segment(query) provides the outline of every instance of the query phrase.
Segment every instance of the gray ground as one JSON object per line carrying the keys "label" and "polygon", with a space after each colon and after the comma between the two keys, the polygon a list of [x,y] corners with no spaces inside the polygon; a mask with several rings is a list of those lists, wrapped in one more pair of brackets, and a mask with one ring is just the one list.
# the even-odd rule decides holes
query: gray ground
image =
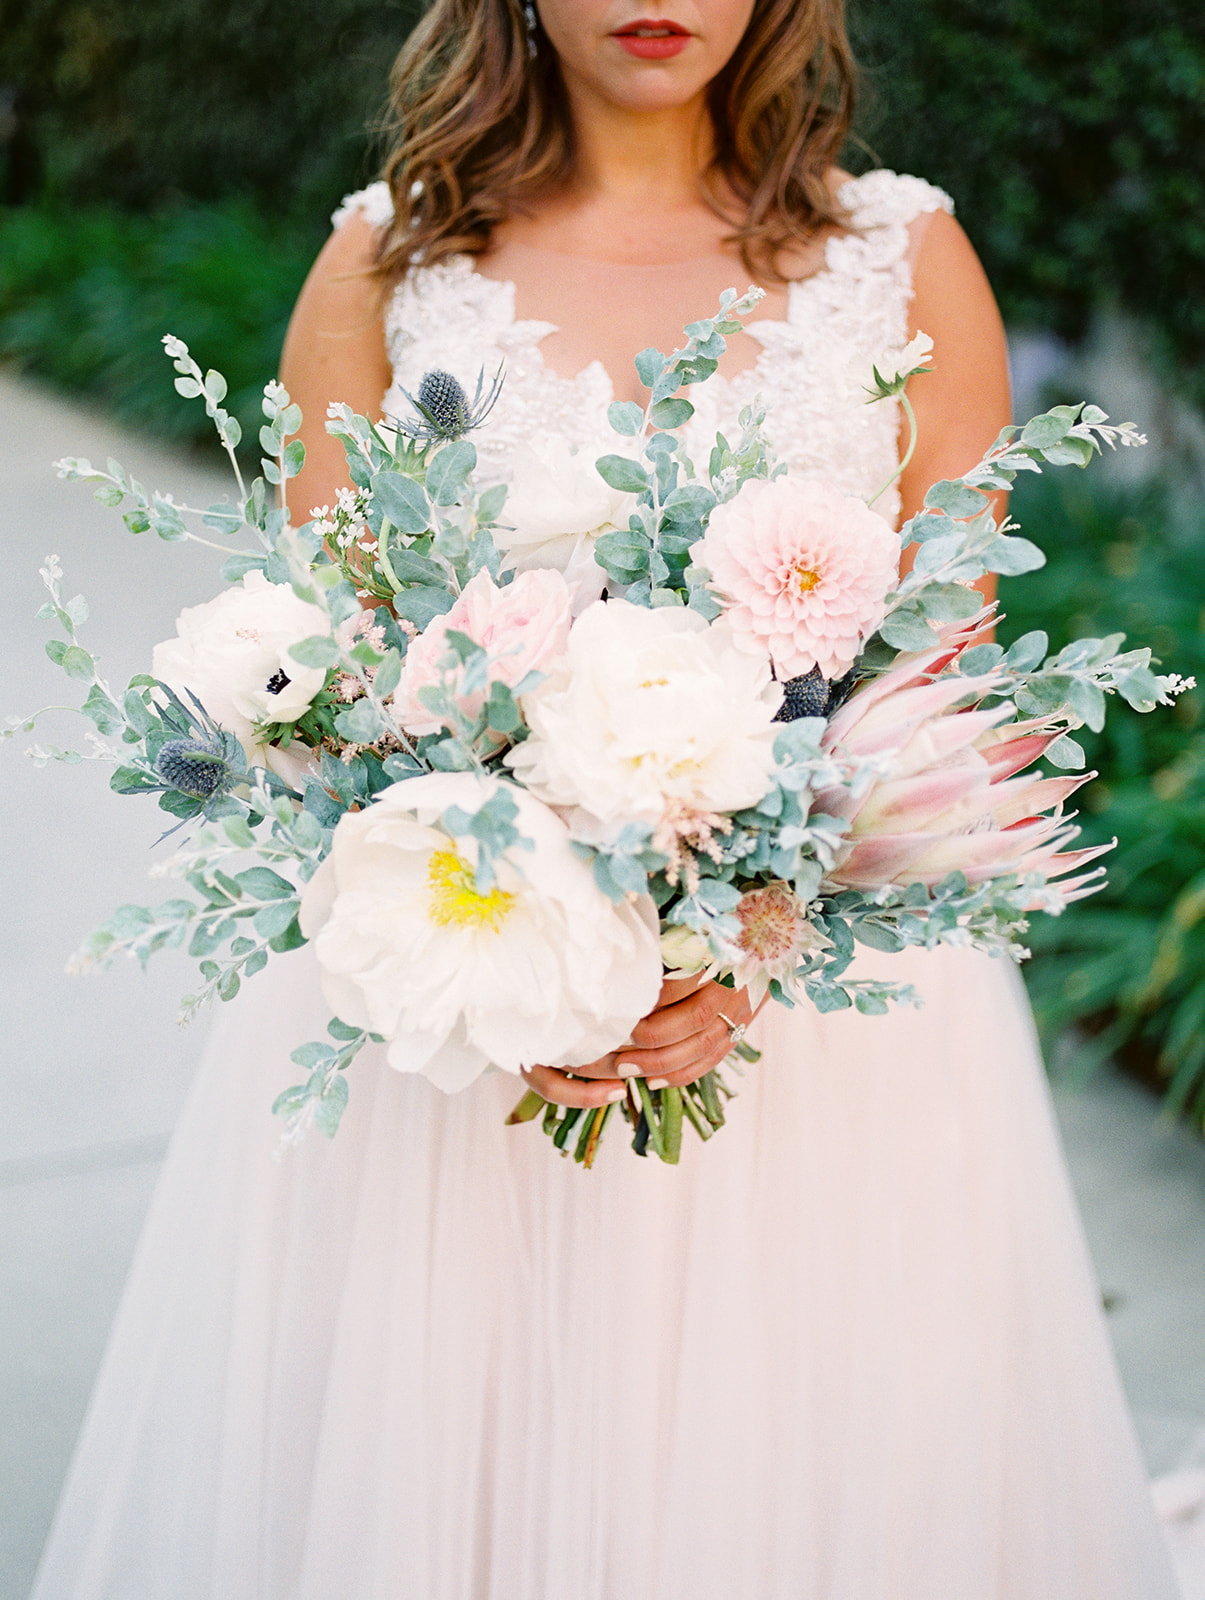
{"label": "gray ground", "polygon": [[[150,801],[112,797],[100,762],[37,771],[19,752],[35,735],[0,747],[0,810],[4,831],[0,968],[5,1020],[0,1060],[0,1466],[0,1600],[24,1600],[163,1150],[203,1039],[204,1023],[185,1033],[174,1027],[175,1003],[188,984],[191,964],[179,956],[160,957],[148,975],[124,966],[104,975],[67,978],[63,963],[83,934],[122,901],[153,901],[164,891],[145,877],[160,814]],[[84,636],[117,686],[148,666],[151,645],[171,633],[178,608],[216,593],[218,556],[125,533],[117,514],[95,505],[87,488],[58,482],[48,464],[62,455],[115,456],[147,482],[204,505],[228,492],[221,471],[169,453],[30,386],[0,376],[0,529],[5,557],[0,717],[62,701],[66,681],[43,657],[49,627],[32,619],[43,597],[36,571],[47,552],[62,558],[67,594],[84,592],[95,610]],[[1109,1296],[1118,1358],[1152,1471],[1205,1462],[1205,1144],[1163,1121],[1145,1091],[1103,1074],[1082,1095],[1058,1095],[1069,1158],[1104,1292]],[[79,745],[79,725],[63,716],[46,722],[39,742]],[[165,361],[164,404],[175,402]]]}

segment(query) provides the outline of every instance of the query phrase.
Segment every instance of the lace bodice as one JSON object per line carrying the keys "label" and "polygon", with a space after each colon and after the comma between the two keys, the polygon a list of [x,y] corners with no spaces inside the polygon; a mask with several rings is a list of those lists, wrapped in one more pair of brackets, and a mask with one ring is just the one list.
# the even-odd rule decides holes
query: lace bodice
{"label": "lace bodice", "polygon": [[[839,196],[851,217],[851,231],[828,241],[823,268],[790,286],[786,319],[752,318],[745,327],[761,348],[756,364],[728,378],[719,375],[689,392],[697,413],[685,430],[688,452],[704,461],[718,427],[732,438],[741,408],[760,395],[770,409],[767,430],[778,455],[797,473],[823,473],[848,493],[867,497],[879,488],[896,464],[899,417],[893,404],[867,405],[865,392],[874,362],[906,341],[911,282],[908,225],[925,213],[952,208],[947,195],[920,179],[877,170],[845,182]],[[548,322],[515,319],[515,285],[480,275],[467,255],[412,269],[394,291],[385,314],[385,330],[395,383],[383,401],[385,413],[404,406],[398,387],[414,393],[424,372],[437,367],[451,372],[472,392],[482,367],[490,375],[504,362],[506,378],[497,407],[474,438],[485,478],[505,479],[511,450],[537,434],[559,433],[581,449],[615,448],[605,415],[613,395],[609,374],[597,360],[569,379],[547,368],[540,341],[556,329]],[[392,215],[389,191],[380,182],[346,200],[335,215],[335,226],[355,211],[380,226]],[[884,516],[895,517],[899,498],[893,491],[877,503]]]}

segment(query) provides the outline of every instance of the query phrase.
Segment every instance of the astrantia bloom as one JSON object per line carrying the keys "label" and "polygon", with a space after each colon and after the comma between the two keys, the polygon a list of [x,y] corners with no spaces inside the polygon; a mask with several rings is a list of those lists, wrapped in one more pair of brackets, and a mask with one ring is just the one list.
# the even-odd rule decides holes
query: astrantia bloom
{"label": "astrantia bloom", "polygon": [[[449,612],[434,619],[420,636],[410,642],[393,705],[405,729],[418,735],[437,731],[441,723],[419,698],[419,690],[442,682],[441,663],[449,652],[446,636],[449,629],[462,632],[487,651],[491,659],[490,678],[515,688],[531,671],[543,671],[566,650],[570,627],[570,592],[564,578],[556,571],[535,570],[518,575],[510,585],[499,588],[484,568],[465,587]],[[470,719],[477,716],[485,700],[483,691],[456,695],[458,706]]]}
{"label": "astrantia bloom", "polygon": [[827,680],[844,675],[884,615],[884,599],[898,579],[899,539],[886,521],[862,503],[820,480],[783,478],[747,481],[732,500],[716,508],[693,558],[711,574],[710,586],[724,604],[726,617],[743,649],[768,652],[780,680],[798,677],[817,667]]}
{"label": "astrantia bloom", "polygon": [[619,600],[591,605],[572,627],[565,661],[522,704],[532,734],[505,757],[524,784],[552,806],[582,809],[604,824],[647,821],[655,827],[672,818],[676,834],[687,837],[692,815],[711,826],[714,816],[755,804],[771,785],[773,770],[774,717],[782,691],[770,678],[767,662],[739,651],[723,621],[711,624],[685,608],[644,608]]}
{"label": "astrantia bloom", "polygon": [[192,692],[215,723],[235,734],[251,755],[255,747],[254,725],[261,722],[292,722],[302,715],[325,683],[325,669],[303,667],[288,654],[291,647],[307,637],[328,632],[328,622],[322,610],[301,600],[288,585],[270,583],[261,572],[253,571],[211,601],[183,610],[177,620],[177,636],[154,647],[151,673],[181,694]]}
{"label": "astrantia bloom", "polygon": [[[1011,721],[1015,709],[1006,702],[985,710],[974,703],[1000,687],[991,677],[936,676],[982,620],[946,628],[944,642],[930,651],[900,656],[888,673],[856,690],[829,722],[823,743],[835,753],[880,761],[884,775],[859,794],[843,788],[815,796],[815,809],[850,821],[850,844],[841,862],[825,879],[829,887],[872,890],[886,884],[936,884],[956,870],[972,882],[1005,875],[1036,873],[1055,879],[1099,856],[1108,846],[1076,850],[1064,849],[1079,833],[1062,814],[1062,803],[1093,774],[1046,778],[1016,775],[1038,759],[1062,731],[1056,720]],[[1056,886],[1063,903],[1087,892],[1095,873]]]}
{"label": "astrantia bloom", "polygon": [[[532,1064],[582,1065],[621,1045],[657,1001],[661,979],[656,910],[648,896],[613,904],[596,886],[591,868],[574,853],[565,824],[535,798],[510,784],[463,773],[426,775],[396,783],[364,810],[344,815],[335,830],[331,852],[304,892],[300,923],[316,948],[325,1000],[343,1021],[384,1034],[393,1068],[422,1073],[448,1093],[464,1087],[491,1063],[513,1072]],[[476,841],[450,832],[440,819],[451,806],[471,814],[502,786],[517,803],[516,827],[533,848],[513,846],[497,860],[497,881],[483,894],[475,889]]]}
{"label": "astrantia bloom", "polygon": [[756,1006],[765,995],[772,979],[777,979],[789,993],[792,989],[795,970],[804,955],[827,946],[829,940],[807,920],[805,906],[787,883],[774,881],[745,892],[736,908],[735,915],[742,929],[736,943],[738,953],[731,966],[736,986],[748,988],[751,1004]]}

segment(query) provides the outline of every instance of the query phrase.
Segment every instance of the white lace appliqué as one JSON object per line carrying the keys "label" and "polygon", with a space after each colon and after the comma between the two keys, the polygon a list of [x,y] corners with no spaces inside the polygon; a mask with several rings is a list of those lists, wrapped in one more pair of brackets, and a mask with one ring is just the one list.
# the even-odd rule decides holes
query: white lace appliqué
{"label": "white lace appliqu\u00e9", "polygon": [[[759,396],[769,408],[768,431],[777,454],[796,473],[822,474],[850,494],[869,497],[897,464],[898,408],[889,404],[866,405],[872,366],[885,352],[906,342],[911,280],[908,225],[923,213],[952,208],[947,195],[920,179],[880,170],[847,181],[839,195],[851,218],[852,231],[828,242],[824,268],[790,286],[786,319],[752,319],[746,330],[762,347],[756,364],[728,379],[718,376],[689,394],[697,413],[685,430],[688,452],[702,465],[718,430],[734,438],[740,409]],[[450,372],[472,393],[482,368],[489,382],[501,363],[507,375],[498,404],[475,439],[485,480],[505,478],[513,448],[548,433],[560,434],[583,450],[606,450],[617,442],[605,419],[613,388],[602,363],[594,362],[570,379],[547,369],[539,344],[555,327],[547,322],[514,320],[514,285],[480,276],[467,256],[412,270],[397,288],[386,311],[385,329],[395,383],[383,401],[386,414],[405,406],[398,389],[415,392],[424,372],[437,367]],[[388,189],[379,183],[343,202],[335,221],[357,211],[378,226],[390,216]],[[898,515],[898,495],[892,490],[875,507],[891,519]]]}

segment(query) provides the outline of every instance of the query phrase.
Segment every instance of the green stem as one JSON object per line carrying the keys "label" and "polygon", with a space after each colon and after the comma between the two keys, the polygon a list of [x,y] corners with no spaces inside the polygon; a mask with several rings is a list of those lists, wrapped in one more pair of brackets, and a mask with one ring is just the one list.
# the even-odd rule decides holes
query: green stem
{"label": "green stem", "polygon": [[666,1159],[665,1147],[662,1130],[657,1114],[658,1107],[653,1094],[643,1077],[637,1077],[635,1080],[643,1111],[649,1130],[649,1143],[655,1152],[662,1160]]}
{"label": "green stem", "polygon": [[675,1164],[679,1161],[681,1148],[683,1115],[683,1093],[680,1088],[671,1086],[661,1091],[663,1115],[662,1131],[663,1153],[662,1159],[668,1163]]}
{"label": "green stem", "polygon": [[902,392],[897,396],[907,419],[910,431],[909,443],[905,453],[898,466],[881,487],[866,503],[871,507],[902,475],[913,458],[918,440],[918,427],[914,411],[906,393]]}
{"label": "green stem", "polygon": [[377,541],[377,558],[396,594],[402,589],[403,585],[396,575],[388,557],[388,538],[392,526],[388,519],[383,519]]}
{"label": "green stem", "polygon": [[690,1091],[693,1085],[683,1093],[682,1104],[683,1112],[701,1139],[706,1140],[713,1136],[714,1129],[711,1124],[695,1105],[694,1099]]}
{"label": "green stem", "polygon": [[506,1126],[516,1125],[533,1120],[540,1115],[547,1103],[534,1089],[528,1089],[506,1119]]}

